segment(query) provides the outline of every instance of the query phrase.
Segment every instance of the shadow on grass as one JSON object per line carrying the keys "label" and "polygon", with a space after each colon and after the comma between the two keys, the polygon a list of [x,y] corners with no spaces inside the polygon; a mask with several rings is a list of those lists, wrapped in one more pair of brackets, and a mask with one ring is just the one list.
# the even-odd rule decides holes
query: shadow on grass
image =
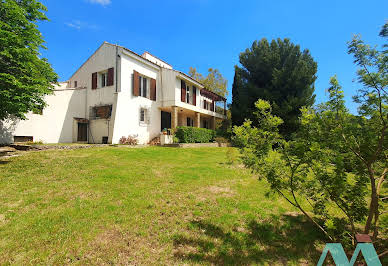
{"label": "shadow on grass", "polygon": [[272,264],[274,263],[287,265],[291,262],[300,263],[316,264],[321,252],[315,249],[314,242],[318,240],[324,243],[325,241],[324,235],[317,230],[312,223],[306,221],[303,216],[284,215],[280,217],[273,217],[272,221],[260,222],[253,220],[247,222],[245,228],[238,228],[230,231],[226,231],[220,227],[205,221],[191,221],[189,226],[191,229],[190,236],[179,235],[174,239],[175,257],[178,259],[197,263],[226,264],[248,264],[255,263],[262,264],[267,263]]}

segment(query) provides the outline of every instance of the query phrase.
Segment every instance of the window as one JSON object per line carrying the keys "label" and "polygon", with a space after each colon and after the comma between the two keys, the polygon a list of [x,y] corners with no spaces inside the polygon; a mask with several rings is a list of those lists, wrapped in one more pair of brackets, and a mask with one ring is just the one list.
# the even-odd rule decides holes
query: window
{"label": "window", "polygon": [[194,125],[194,120],[192,118],[188,117],[187,118],[187,126],[189,126],[193,127]]}
{"label": "window", "polygon": [[108,86],[108,72],[105,71],[105,72],[100,73],[100,88],[102,88],[106,86]]}
{"label": "window", "polygon": [[208,101],[204,100],[203,102],[204,104],[203,108],[207,110],[211,109],[210,108],[210,105]]}
{"label": "window", "polygon": [[102,72],[104,73],[100,73],[100,86],[101,88],[107,86],[107,72]]}
{"label": "window", "polygon": [[140,124],[148,124],[148,114],[149,114],[147,109],[145,108],[140,108],[140,115],[139,120]]}
{"label": "window", "polygon": [[139,87],[140,95],[141,96],[147,98],[148,91],[148,87],[149,81],[148,83],[148,78],[141,76],[139,76],[139,83],[140,89]]}
{"label": "window", "polygon": [[112,105],[107,105],[103,106],[98,106],[92,107],[92,110],[90,114],[91,114],[90,118],[93,119],[107,119],[111,117],[112,107]]}
{"label": "window", "polygon": [[186,85],[186,102],[189,103],[190,103],[190,86],[188,85]]}
{"label": "window", "polygon": [[209,127],[208,121],[207,120],[203,120],[203,128],[204,128],[208,129]]}
{"label": "window", "polygon": [[74,81],[74,88],[77,88],[77,81]]}

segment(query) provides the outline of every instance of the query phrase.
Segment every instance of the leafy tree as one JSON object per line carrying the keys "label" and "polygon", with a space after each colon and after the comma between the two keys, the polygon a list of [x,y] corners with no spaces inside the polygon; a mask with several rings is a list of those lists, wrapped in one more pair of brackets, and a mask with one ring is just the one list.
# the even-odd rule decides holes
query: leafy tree
{"label": "leafy tree", "polygon": [[204,85],[206,89],[207,89],[215,93],[224,97],[226,97],[227,93],[227,81],[222,75],[219,71],[218,69],[209,68],[208,71],[208,75],[205,77],[201,74],[197,72],[198,71],[194,68],[190,67],[189,72],[189,76],[190,76]]}
{"label": "leafy tree", "polygon": [[284,122],[280,127],[280,132],[288,138],[298,128],[298,119],[300,115],[300,108],[303,106],[311,106],[314,102],[315,98],[314,91],[314,83],[316,79],[317,64],[313,59],[308,50],[300,51],[300,46],[291,43],[289,39],[280,39],[274,40],[270,43],[264,38],[253,43],[251,48],[246,50],[240,54],[239,59],[241,67],[235,65],[235,73],[232,91],[232,120],[234,125],[241,125],[245,119],[251,119],[256,126],[254,118],[255,102],[259,99],[263,99],[269,101],[273,109],[273,113],[281,118]]}
{"label": "leafy tree", "polygon": [[36,0],[2,0],[0,3],[0,106],[0,120],[13,116],[24,119],[27,112],[32,111],[38,111],[44,108],[45,104],[44,100],[44,96],[52,92],[53,88],[52,84],[57,82],[57,76],[50,65],[45,58],[40,58],[39,48],[44,48],[42,36],[36,25],[37,21],[45,21],[47,18],[44,13],[46,7]]}
{"label": "leafy tree", "polygon": [[351,114],[345,106],[343,91],[335,76],[330,79],[329,101],[314,107],[305,107],[301,109],[300,126],[292,140],[286,140],[277,131],[283,121],[271,113],[270,103],[262,100],[256,102],[255,120],[258,127],[254,127],[251,121],[245,121],[243,125],[234,127],[235,141],[239,146],[244,164],[270,183],[271,188],[297,208],[321,230],[329,239],[349,244],[359,230],[359,225],[363,225],[362,232],[367,234],[373,231],[373,239],[377,238],[379,230],[385,227],[378,225],[385,206],[382,197],[385,192],[383,186],[388,170],[388,138],[386,137],[388,117],[388,99],[387,90],[388,78],[387,53],[374,49],[366,44],[356,35],[348,45],[348,52],[354,56],[356,64],[360,67],[357,72],[358,79],[362,87],[354,98],[355,102],[359,104],[358,115]]}

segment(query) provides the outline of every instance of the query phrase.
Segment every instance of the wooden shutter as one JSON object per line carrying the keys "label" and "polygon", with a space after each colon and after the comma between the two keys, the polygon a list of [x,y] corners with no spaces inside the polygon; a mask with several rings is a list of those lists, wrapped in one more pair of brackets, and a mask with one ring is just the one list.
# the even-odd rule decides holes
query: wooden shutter
{"label": "wooden shutter", "polygon": [[93,90],[97,88],[97,72],[93,72],[95,73],[92,73],[92,90]]}
{"label": "wooden shutter", "polygon": [[154,79],[150,79],[150,99],[154,101],[156,101],[156,80]]}
{"label": "wooden shutter", "polygon": [[108,86],[112,86],[114,83],[114,68],[109,68],[108,70],[107,85]]}
{"label": "wooden shutter", "polygon": [[184,81],[182,79],[181,82],[181,100],[182,102],[186,102],[186,85]]}
{"label": "wooden shutter", "polygon": [[139,96],[140,94],[140,89],[139,78],[139,74],[138,72],[134,70],[133,77],[133,92],[134,96]]}
{"label": "wooden shutter", "polygon": [[193,105],[196,106],[196,92],[197,90],[195,86],[193,86]]}

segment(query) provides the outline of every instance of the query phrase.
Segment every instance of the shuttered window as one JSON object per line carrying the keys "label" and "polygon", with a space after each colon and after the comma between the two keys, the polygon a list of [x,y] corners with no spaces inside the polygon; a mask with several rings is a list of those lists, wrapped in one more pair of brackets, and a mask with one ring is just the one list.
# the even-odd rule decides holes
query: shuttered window
{"label": "shuttered window", "polygon": [[138,72],[134,70],[133,79],[134,83],[133,81],[133,92],[134,96],[140,96],[140,87],[139,78],[139,74]]}
{"label": "shuttered window", "polygon": [[196,105],[196,92],[197,90],[195,86],[193,86],[193,98],[192,103],[195,107]]}
{"label": "shuttered window", "polygon": [[184,81],[182,79],[181,82],[181,101],[184,102],[186,101],[186,85]]}
{"label": "shuttered window", "polygon": [[150,98],[151,100],[156,101],[156,80],[154,79],[149,80],[151,81],[150,84]]}
{"label": "shuttered window", "polygon": [[110,68],[108,69],[107,78],[107,86],[113,86],[114,82],[114,68]]}
{"label": "shuttered window", "polygon": [[93,72],[95,73],[92,73],[92,90],[93,90],[97,88],[97,72]]}

